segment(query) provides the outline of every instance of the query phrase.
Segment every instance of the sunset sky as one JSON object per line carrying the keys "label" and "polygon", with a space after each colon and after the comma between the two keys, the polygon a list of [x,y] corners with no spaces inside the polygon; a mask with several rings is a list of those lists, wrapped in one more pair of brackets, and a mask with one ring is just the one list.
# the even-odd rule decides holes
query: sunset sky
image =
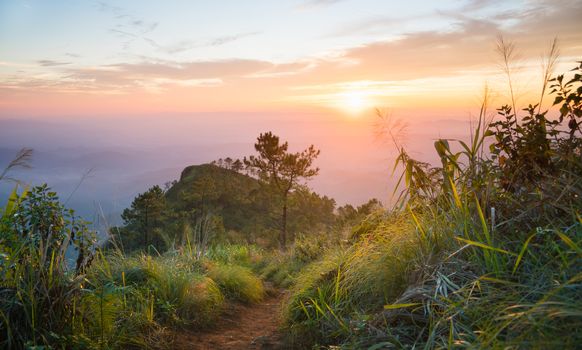
{"label": "sunset sky", "polygon": [[475,104],[475,99],[485,82],[496,86],[499,71],[495,63],[494,45],[496,36],[501,34],[518,43],[522,69],[539,69],[539,58],[553,37],[559,37],[562,61],[570,63],[582,56],[582,3],[578,1],[395,1],[375,0],[247,1],[145,1],[1,0],[0,5],[0,103],[2,114],[65,115],[125,113],[282,110],[327,109],[349,114],[377,106],[396,108],[466,108]]}
{"label": "sunset sky", "polygon": [[[83,146],[120,151],[124,146],[150,150],[179,145],[192,148],[221,144],[219,151],[186,156],[158,167],[178,169],[195,161],[209,161],[216,156],[241,156],[252,151],[252,143],[260,131],[274,130],[300,148],[312,143],[323,149],[320,164],[322,174],[315,187],[343,201],[361,201],[383,191],[378,190],[387,168],[382,151],[373,152],[373,110],[378,106],[411,123],[409,143],[419,153],[437,137],[449,133],[459,135],[457,121],[467,121],[478,106],[484,85],[492,88],[495,106],[507,102],[507,94],[495,50],[496,39],[500,34],[517,45],[516,88],[520,103],[537,102],[541,80],[540,59],[554,37],[559,39],[560,54],[559,73],[572,67],[582,56],[582,0],[502,1],[470,0],[423,1],[345,0],[247,1],[154,1],[0,0],[0,140],[1,148],[28,146],[49,150]],[[366,189],[345,188],[359,181]]]}

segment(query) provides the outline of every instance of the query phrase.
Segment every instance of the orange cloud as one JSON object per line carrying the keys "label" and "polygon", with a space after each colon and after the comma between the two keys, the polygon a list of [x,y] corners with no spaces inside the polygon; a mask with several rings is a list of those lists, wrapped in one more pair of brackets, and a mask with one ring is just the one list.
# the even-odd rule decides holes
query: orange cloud
{"label": "orange cloud", "polygon": [[[341,109],[347,99],[374,106],[389,106],[408,109],[453,108],[464,109],[474,105],[483,85],[488,82],[495,87],[500,86],[493,47],[498,34],[504,34],[517,42],[526,71],[531,75],[531,69],[536,69],[538,56],[555,35],[559,35],[564,60],[571,62],[582,57],[582,33],[579,22],[582,5],[579,1],[561,1],[557,4],[539,1],[522,13],[501,12],[487,19],[442,13],[452,20],[452,25],[449,31],[405,33],[396,39],[374,42],[341,51],[328,56],[302,59],[295,62],[280,63],[248,59],[233,59],[181,62],[147,59],[140,62],[124,62],[93,67],[82,66],[54,60],[38,60],[36,70],[29,67],[0,76],[0,101],[3,112],[19,113],[48,110],[58,113],[121,112],[163,111],[186,112],[221,110],[233,111],[330,108]],[[469,6],[484,6],[478,0]]]}

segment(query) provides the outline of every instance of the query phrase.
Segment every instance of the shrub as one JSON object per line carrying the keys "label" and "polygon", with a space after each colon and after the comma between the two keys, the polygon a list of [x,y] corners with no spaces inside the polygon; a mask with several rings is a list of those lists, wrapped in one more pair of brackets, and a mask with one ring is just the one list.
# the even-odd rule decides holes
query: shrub
{"label": "shrub", "polygon": [[101,271],[96,278],[111,282],[130,291],[124,296],[129,309],[140,310],[144,300],[147,307],[142,311],[148,314],[149,319],[166,325],[183,326],[189,325],[202,326],[207,325],[217,317],[220,313],[224,298],[216,284],[202,275],[200,266],[196,262],[183,255],[168,255],[155,258],[144,254],[131,257],[126,257],[122,255],[110,256],[109,261],[110,271]]}
{"label": "shrub", "polygon": [[254,275],[250,269],[236,265],[212,264],[208,270],[208,276],[214,281],[215,281],[226,296],[236,300],[253,303],[258,302],[264,297],[265,291],[262,281],[258,277]]}
{"label": "shrub", "polygon": [[[80,299],[83,289],[83,273],[93,259],[91,249],[95,241],[95,234],[88,230],[86,223],[61,205],[55,192],[44,185],[18,195],[15,188],[4,209],[0,221],[0,231],[2,235],[0,242],[0,291],[0,344],[6,348],[19,348],[25,345],[41,345],[67,343],[67,338],[73,330],[77,311],[74,304]],[[70,248],[78,250],[75,267],[71,270],[67,255]]]}

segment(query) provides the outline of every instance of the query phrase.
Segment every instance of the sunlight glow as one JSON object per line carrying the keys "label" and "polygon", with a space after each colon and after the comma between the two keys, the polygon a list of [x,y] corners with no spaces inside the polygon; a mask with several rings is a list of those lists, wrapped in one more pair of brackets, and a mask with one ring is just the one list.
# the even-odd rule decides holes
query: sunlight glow
{"label": "sunlight glow", "polygon": [[369,94],[364,91],[349,91],[339,95],[338,102],[341,109],[351,114],[358,114],[371,107],[372,101],[371,103]]}

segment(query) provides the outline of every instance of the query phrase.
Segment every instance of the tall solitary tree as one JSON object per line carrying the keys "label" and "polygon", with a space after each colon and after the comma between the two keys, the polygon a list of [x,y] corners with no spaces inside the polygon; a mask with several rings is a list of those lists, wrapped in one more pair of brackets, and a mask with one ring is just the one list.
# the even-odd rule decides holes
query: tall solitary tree
{"label": "tall solitary tree", "polygon": [[301,152],[293,153],[288,152],[288,142],[281,143],[279,137],[269,132],[260,134],[254,146],[258,154],[257,156],[252,155],[244,158],[243,162],[247,168],[257,175],[262,182],[268,184],[281,199],[281,214],[279,243],[282,250],[286,249],[287,237],[287,214],[289,194],[299,185],[301,180],[307,180],[317,175],[320,169],[316,167],[311,167],[314,161],[321,152],[312,145]]}

